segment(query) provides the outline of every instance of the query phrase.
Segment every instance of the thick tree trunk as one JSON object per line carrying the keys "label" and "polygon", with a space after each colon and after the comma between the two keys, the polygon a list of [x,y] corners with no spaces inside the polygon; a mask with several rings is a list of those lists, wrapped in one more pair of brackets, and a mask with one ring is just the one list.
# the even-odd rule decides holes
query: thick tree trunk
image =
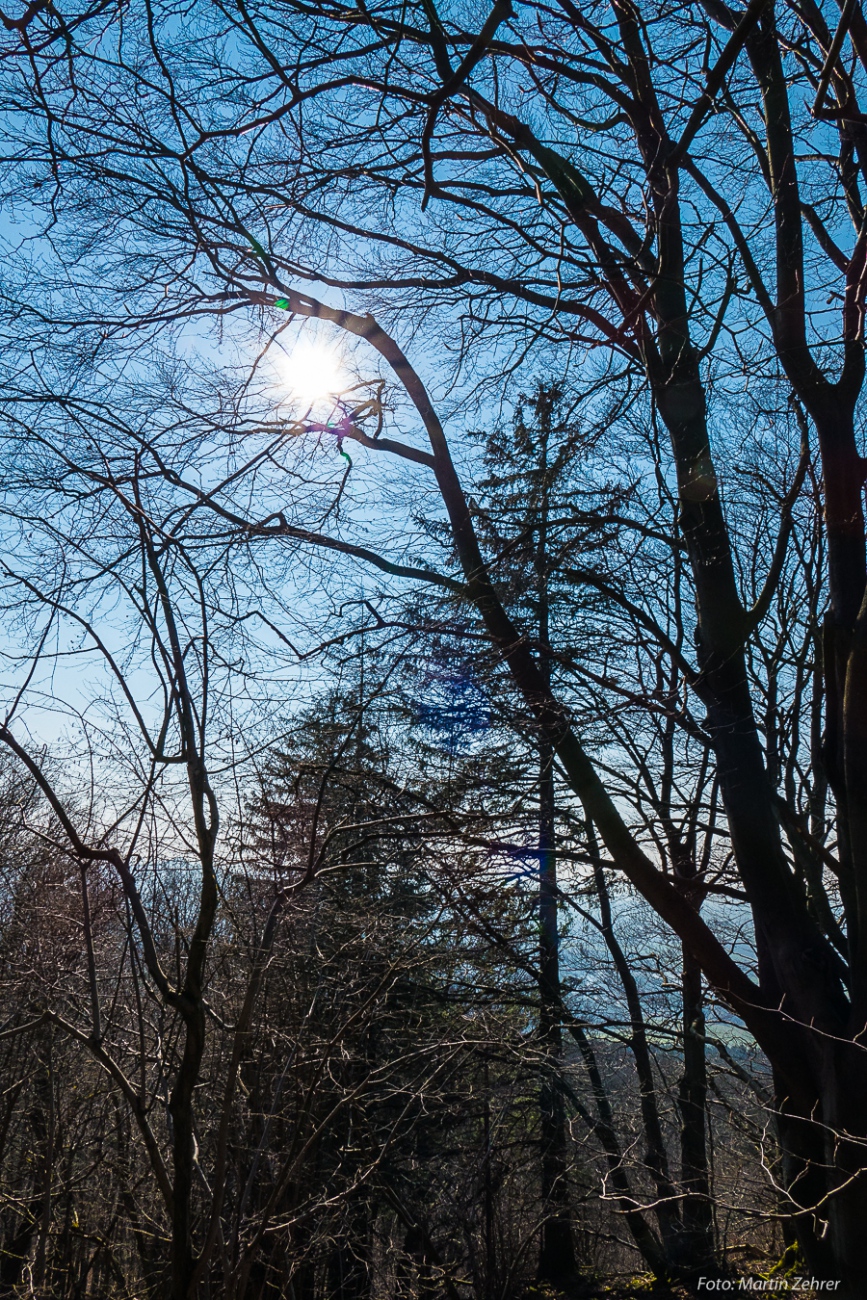
{"label": "thick tree trunk", "polygon": [[864,1050],[859,1044],[829,1041],[826,1045],[825,1084],[814,1112],[805,1116],[783,1098],[781,1132],[788,1169],[787,1187],[795,1203],[805,1208],[798,1216],[798,1238],[811,1271],[818,1277],[839,1280],[841,1284],[836,1293],[847,1300],[861,1300],[864,1294],[864,1233],[867,1220],[867,1138],[865,1120],[865,1098],[867,1094],[867,1066]]}
{"label": "thick tree trunk", "polygon": [[853,1015],[863,1024],[867,1018],[867,870],[867,658],[865,654],[864,602],[867,567],[864,512],[862,500],[865,464],[858,454],[852,411],[841,410],[831,394],[810,394],[808,405],[816,425],[822,459],[828,563],[829,607],[823,630],[823,661],[825,680],[825,730],[823,759],[837,809],[841,892],[846,909],[853,996]]}
{"label": "thick tree trunk", "polygon": [[[845,1277],[860,1232],[847,1244],[848,1223],[857,1220],[860,1178],[817,1215],[811,1213],[836,1184],[842,1152],[814,1120],[832,1124],[829,1109],[847,1088],[831,1045],[849,1035],[849,1007],[840,976],[840,962],[806,905],[806,898],[785,858],[776,807],[753,710],[743,648],[744,616],[737,591],[724,518],[711,462],[701,382],[687,352],[682,350],[677,365],[680,375],[659,390],[658,398],[677,460],[683,527],[694,574],[698,620],[697,637],[707,708],[707,725],[714,742],[721,790],[737,865],[753,910],[761,987],[767,1001],[804,1028],[802,1053],[773,1061],[780,1083],[778,1088],[785,1175],[792,1199],[807,1212],[798,1215],[798,1238],[817,1277]],[[852,580],[855,544],[849,527],[841,547],[840,569]],[[848,1108],[852,1134],[867,1134],[867,1117],[862,1102]],[[700,1156],[697,1131],[691,1133],[683,1165]],[[839,651],[826,641],[826,662],[839,663]],[[852,513],[854,495],[850,491],[844,509]],[[799,1096],[793,1096],[792,1078],[799,1078]],[[828,753],[830,771],[834,769],[834,753]]]}
{"label": "thick tree trunk", "polygon": [[[840,895],[843,903],[849,955],[850,1005],[841,1032],[822,1041],[815,1114],[822,1127],[809,1123],[815,1115],[806,1113],[799,1123],[788,1116],[781,1129],[789,1161],[812,1164],[790,1187],[798,1203],[809,1208],[800,1221],[800,1241],[816,1275],[841,1279],[847,1296],[863,1296],[864,1225],[867,1219],[867,1057],[863,1044],[867,1012],[867,652],[865,597],[867,562],[863,500],[865,464],[858,452],[852,407],[863,370],[863,359],[855,361],[851,393],[834,392],[829,385],[804,389],[803,398],[817,429],[822,462],[829,601],[823,632],[822,658],[825,691],[823,765],[836,803]],[[792,1110],[783,1093],[783,1108]]]}
{"label": "thick tree trunk", "polygon": [[[778,1088],[786,1175],[793,1199],[805,1208],[819,1204],[834,1186],[840,1151],[831,1151],[820,1127],[810,1125],[810,1115],[819,1118],[846,1089],[830,1044],[848,1035],[849,1007],[840,978],[840,962],[806,905],[806,899],[784,855],[777,811],[753,711],[740,630],[743,620],[718,493],[711,471],[701,387],[694,374],[690,401],[681,390],[675,403],[667,391],[661,404],[678,460],[684,531],[692,562],[697,597],[699,657],[706,685],[707,723],[716,752],[720,785],[735,857],[753,911],[761,987],[767,1001],[804,1028],[802,1053],[771,1061],[788,1082]],[[840,1218],[840,1232],[832,1233],[808,1213],[799,1216],[800,1239],[818,1276],[842,1276],[845,1268],[845,1202],[859,1200],[854,1187],[838,1197],[839,1207],[820,1215]],[[853,1134],[867,1134],[867,1116],[860,1105],[848,1108]],[[792,1077],[799,1078],[799,1097],[792,1096]],[[699,482],[696,466],[704,466],[705,478]]]}

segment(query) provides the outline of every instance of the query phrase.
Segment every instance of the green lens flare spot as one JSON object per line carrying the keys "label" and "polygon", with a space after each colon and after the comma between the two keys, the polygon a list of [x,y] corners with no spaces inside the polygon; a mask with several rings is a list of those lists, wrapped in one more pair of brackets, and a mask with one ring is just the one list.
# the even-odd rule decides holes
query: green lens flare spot
{"label": "green lens flare spot", "polygon": [[282,297],[275,300],[274,305],[277,309],[283,310],[287,310],[291,307],[289,301],[285,298]]}

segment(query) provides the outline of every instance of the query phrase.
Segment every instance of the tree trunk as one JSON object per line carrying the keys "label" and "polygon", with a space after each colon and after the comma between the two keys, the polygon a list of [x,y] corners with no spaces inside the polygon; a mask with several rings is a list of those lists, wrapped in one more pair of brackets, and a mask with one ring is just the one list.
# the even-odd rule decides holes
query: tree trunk
{"label": "tree trunk", "polygon": [[195,1162],[195,1145],[193,1099],[195,1087],[198,1081],[204,1047],[205,1027],[203,1008],[199,1005],[185,1010],[185,1041],[183,1057],[170,1098],[169,1108],[172,1124],[173,1187],[171,1248],[172,1300],[188,1300],[194,1268],[192,1214],[192,1199]]}
{"label": "tree trunk", "polygon": [[[566,1283],[574,1275],[576,1264],[567,1179],[568,1149],[565,1103],[561,1081],[562,1059],[561,1003],[556,845],[556,809],[553,744],[543,734],[538,741],[539,773],[539,888],[538,901],[539,945],[540,1040],[544,1059],[540,1090],[541,1189],[545,1215],[543,1223],[539,1264],[539,1279],[556,1285]],[[541,671],[546,685],[550,690],[551,672],[550,612],[548,536],[550,510],[548,452],[554,402],[553,393],[540,393],[537,409],[539,439],[537,471],[538,479],[538,510],[535,555],[538,636],[541,653]]]}
{"label": "tree trunk", "polygon": [[555,805],[552,749],[544,740],[540,747],[539,922],[540,962],[540,1039],[543,1061],[539,1099],[541,1159],[541,1186],[545,1217],[543,1225],[539,1263],[539,1278],[556,1286],[566,1283],[573,1277],[576,1265],[567,1176],[568,1149],[564,1095],[560,1083],[562,1059],[561,1007],[555,840]]}
{"label": "tree trunk", "polygon": [[693,1272],[709,1271],[716,1268],[706,1128],[707,1120],[707,1080],[704,1018],[700,968],[692,955],[684,948],[682,984],[683,1068],[679,1088],[678,1104],[680,1115],[681,1182],[684,1194],[682,1205],[683,1259],[688,1269]]}

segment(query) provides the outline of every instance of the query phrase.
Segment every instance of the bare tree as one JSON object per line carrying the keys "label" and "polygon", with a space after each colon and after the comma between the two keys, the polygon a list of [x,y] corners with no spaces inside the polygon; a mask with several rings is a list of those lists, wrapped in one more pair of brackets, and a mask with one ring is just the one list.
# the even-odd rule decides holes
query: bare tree
{"label": "bare tree", "polygon": [[[367,561],[387,575],[429,583],[460,598],[509,672],[614,865],[681,939],[691,964],[740,1017],[773,1064],[792,1218],[811,1268],[859,1294],[865,1195],[863,892],[867,853],[864,656],[865,541],[858,406],[864,375],[863,86],[866,30],[860,9],[754,3],[739,11],[716,1],[675,13],[638,5],[496,4],[480,26],[458,4],[440,12],[428,1],[415,5],[197,9],[180,35],[170,14],[149,6],[114,31],[103,14],[68,33],[62,60],[33,48],[32,28],[48,38],[63,22],[47,8],[7,39],[8,202],[28,189],[28,221],[46,193],[46,244],[33,243],[33,258],[55,268],[39,304],[9,277],[10,331],[66,330],[51,392],[37,363],[6,390],[11,419],[39,400],[71,405],[70,377],[86,352],[92,391],[135,339],[138,349],[183,318],[257,316],[273,336],[286,313],[354,339],[367,388],[348,397],[331,422],[307,418],[282,426],[267,453],[239,457],[213,482],[168,461],[143,432],[142,459],[186,500],[190,517],[233,532],[240,548],[285,540]],[[435,374],[409,327],[426,317],[498,381],[526,355],[605,357],[598,383],[637,397],[631,410],[654,432],[655,473],[676,499],[676,522],[657,558],[667,591],[679,590],[674,633],[611,575],[583,572],[586,583],[626,606],[699,707],[741,890],[753,914],[757,970],[700,911],[693,887],[641,841],[583,727],[580,692],[550,682],[543,648],[500,592],[496,559],[485,555],[439,405],[431,395]],[[784,574],[815,434],[825,533],[801,538],[822,558],[816,597],[800,596],[823,622],[813,747],[794,789],[785,787],[756,714],[755,651]],[[351,531],[345,478],[319,518],[292,486],[290,445],[303,434],[401,461],[407,473],[432,476],[458,563],[441,567]],[[729,489],[745,429],[768,418],[791,453],[763,466],[776,474],[779,525],[759,566]],[[393,386],[391,399],[423,429],[428,445],[389,436],[380,365]],[[186,749],[201,855],[212,829],[205,776]],[[237,437],[237,408],[205,419],[212,436]],[[178,1137],[176,1168],[189,1180],[188,1141]],[[198,997],[199,947],[189,955],[192,1002]],[[184,1002],[192,1061],[200,1022]],[[182,1087],[175,1106],[182,1129],[188,1109]],[[202,936],[211,911],[203,891]]]}

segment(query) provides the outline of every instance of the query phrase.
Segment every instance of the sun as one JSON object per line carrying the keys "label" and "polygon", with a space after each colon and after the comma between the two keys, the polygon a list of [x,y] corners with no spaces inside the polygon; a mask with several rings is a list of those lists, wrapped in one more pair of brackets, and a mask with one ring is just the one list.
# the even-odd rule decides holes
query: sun
{"label": "sun", "polygon": [[351,383],[338,350],[324,343],[299,341],[283,360],[280,368],[283,381],[294,399],[307,405],[326,400],[346,389]]}

